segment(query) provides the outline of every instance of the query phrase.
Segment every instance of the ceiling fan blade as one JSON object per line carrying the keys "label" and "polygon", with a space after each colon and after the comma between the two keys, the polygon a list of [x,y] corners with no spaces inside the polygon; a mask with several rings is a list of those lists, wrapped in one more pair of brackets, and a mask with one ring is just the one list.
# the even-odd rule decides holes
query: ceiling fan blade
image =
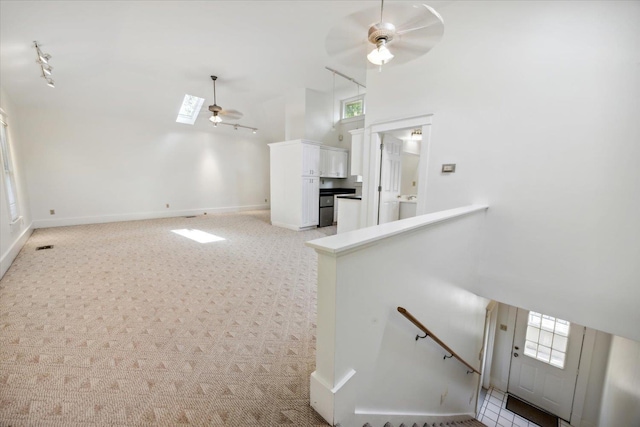
{"label": "ceiling fan blade", "polygon": [[238,120],[242,118],[244,114],[237,110],[231,109],[227,109],[229,110],[220,110],[219,115],[231,120]]}
{"label": "ceiling fan blade", "polygon": [[368,42],[367,35],[368,29],[371,25],[379,20],[379,8],[369,8],[352,14],[345,17],[332,27],[325,39],[325,48],[330,57],[343,64],[350,66],[361,66],[365,64],[367,58],[363,59],[366,55],[373,45]]}

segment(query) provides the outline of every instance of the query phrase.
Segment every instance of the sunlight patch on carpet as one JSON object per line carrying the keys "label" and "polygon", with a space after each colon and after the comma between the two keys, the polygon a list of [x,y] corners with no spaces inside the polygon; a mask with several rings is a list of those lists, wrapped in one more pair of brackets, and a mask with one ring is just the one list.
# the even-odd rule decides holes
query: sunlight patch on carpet
{"label": "sunlight patch on carpet", "polygon": [[172,232],[195,241],[199,243],[207,243],[223,241],[227,239],[196,229],[178,229],[176,230],[171,230]]}

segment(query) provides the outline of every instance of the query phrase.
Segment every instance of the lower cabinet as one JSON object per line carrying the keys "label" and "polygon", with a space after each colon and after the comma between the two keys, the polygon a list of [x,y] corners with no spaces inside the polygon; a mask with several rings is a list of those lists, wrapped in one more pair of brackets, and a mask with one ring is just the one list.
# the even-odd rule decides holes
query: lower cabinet
{"label": "lower cabinet", "polygon": [[315,226],[319,224],[319,178],[315,177],[302,177],[302,209],[301,222],[300,226],[303,227]]}

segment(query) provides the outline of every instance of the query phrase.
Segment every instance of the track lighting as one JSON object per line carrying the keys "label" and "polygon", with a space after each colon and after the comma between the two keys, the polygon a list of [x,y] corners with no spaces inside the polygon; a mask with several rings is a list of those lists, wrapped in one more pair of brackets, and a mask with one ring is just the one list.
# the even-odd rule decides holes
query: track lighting
{"label": "track lighting", "polygon": [[221,122],[215,123],[214,122],[214,126],[217,127],[217,124],[225,125],[229,126],[233,126],[235,130],[238,130],[238,128],[248,129],[252,131],[253,134],[256,134],[258,129],[253,127],[246,126],[239,124],[233,124],[220,121]]}
{"label": "track lighting", "polygon": [[54,82],[51,76],[53,68],[49,63],[50,58],[51,60],[51,55],[43,53],[40,49],[40,47],[36,41],[34,41],[34,46],[36,50],[37,54],[37,58],[36,63],[40,66],[41,72],[41,77],[43,77],[47,83],[48,86],[53,88],[55,87]]}

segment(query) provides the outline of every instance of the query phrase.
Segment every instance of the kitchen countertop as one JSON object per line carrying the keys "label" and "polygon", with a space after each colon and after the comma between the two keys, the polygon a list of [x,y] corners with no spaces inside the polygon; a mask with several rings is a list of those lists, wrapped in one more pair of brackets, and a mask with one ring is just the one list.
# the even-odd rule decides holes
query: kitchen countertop
{"label": "kitchen countertop", "polygon": [[320,196],[334,195],[343,194],[355,194],[355,188],[329,188],[325,189],[320,189],[319,192]]}
{"label": "kitchen countertop", "polygon": [[341,195],[343,196],[338,196],[339,199],[359,200],[363,199],[362,198],[362,196],[350,195]]}

